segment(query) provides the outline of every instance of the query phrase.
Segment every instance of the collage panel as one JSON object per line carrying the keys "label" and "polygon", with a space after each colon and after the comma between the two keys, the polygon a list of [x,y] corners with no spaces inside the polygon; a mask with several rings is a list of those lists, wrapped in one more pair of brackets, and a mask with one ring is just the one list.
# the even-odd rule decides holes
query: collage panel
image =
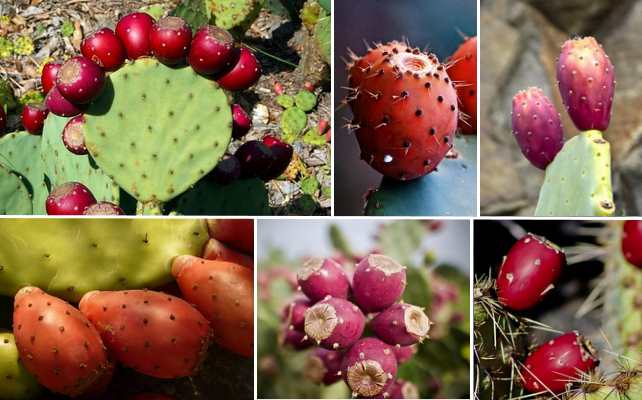
{"label": "collage panel", "polygon": [[257,224],[258,305],[257,310],[257,397],[263,399],[329,398],[334,399],[367,398],[435,398],[468,399],[470,383],[470,263],[469,220],[442,221],[347,219],[333,221],[304,219],[293,221],[259,220]]}

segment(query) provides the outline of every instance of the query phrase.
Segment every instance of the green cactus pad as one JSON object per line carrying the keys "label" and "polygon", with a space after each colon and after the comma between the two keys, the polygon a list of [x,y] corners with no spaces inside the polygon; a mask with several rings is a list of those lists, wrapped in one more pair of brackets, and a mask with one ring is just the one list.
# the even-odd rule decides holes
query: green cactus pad
{"label": "green cactus pad", "polygon": [[301,110],[305,112],[309,112],[313,110],[317,103],[317,96],[314,94],[306,90],[301,90],[296,96],[295,100],[296,104]]}
{"label": "green cactus pad", "polygon": [[194,31],[203,26],[208,24],[210,19],[210,12],[207,4],[207,0],[182,0],[173,13],[173,15],[184,19]]}
{"label": "green cactus pad", "polygon": [[283,94],[276,97],[276,102],[282,107],[286,109],[293,107],[295,104],[295,100],[293,96]]}
{"label": "green cactus pad", "polygon": [[271,214],[268,200],[268,196],[264,181],[257,179],[241,179],[227,185],[221,185],[204,180],[200,182],[192,189],[177,198],[173,205],[175,212],[185,215],[247,215],[251,216]]}
{"label": "green cactus pad", "polygon": [[220,27],[229,30],[234,28],[238,28],[245,31],[254,21],[258,16],[262,6],[262,1],[256,0],[210,0],[210,11],[214,18],[215,24]]}
{"label": "green cactus pad", "polygon": [[117,290],[133,288],[157,287],[171,281],[170,267],[172,259],[176,256],[184,254],[198,255],[209,236],[204,221],[185,219],[178,220],[158,219],[2,219],[0,225],[0,294],[11,296],[24,285],[35,285],[55,295],[71,301],[77,301],[85,293],[92,290]]}
{"label": "green cactus pad", "polygon": [[284,111],[281,117],[280,124],[282,130],[286,135],[291,136],[289,135],[295,136],[300,134],[304,130],[307,125],[307,117],[304,111],[297,107],[293,107]]}
{"label": "green cactus pad", "polygon": [[318,20],[314,30],[314,39],[317,47],[321,56],[326,63],[330,64],[331,60],[331,21],[330,17],[325,17]]}
{"label": "green cactus pad", "polygon": [[226,94],[216,83],[197,74],[189,67],[170,68],[151,58],[143,58],[125,66],[108,77],[104,91],[98,99],[89,106],[85,114],[86,123],[85,132],[86,145],[97,164],[125,190],[140,202],[155,204],[168,201],[188,189],[214,168],[224,153],[231,139],[232,127],[232,113]]}
{"label": "green cactus pad", "polygon": [[52,187],[58,186],[71,181],[79,182],[87,186],[96,198],[100,201],[108,201],[118,204],[119,200],[119,188],[95,163],[88,155],[79,156],[70,152],[64,145],[62,141],[62,132],[69,119],[57,116],[50,113],[46,119],[42,135],[41,156],[44,163],[44,171]]}
{"label": "green cactus pad", "polygon": [[535,216],[609,216],[615,212],[611,182],[611,166],[610,145],[603,137],[601,132],[593,130],[583,132],[567,141],[564,146],[547,168],[544,182],[540,190],[539,199],[535,212]]}
{"label": "green cactus pad", "polygon": [[14,337],[12,333],[5,332],[0,334],[0,399],[4,399],[25,400],[35,398],[40,394],[41,389],[36,380],[24,367],[20,361],[19,354]]}
{"label": "green cactus pad", "polygon": [[9,168],[0,163],[0,215],[28,215],[33,213],[31,196],[21,177],[11,172]]}

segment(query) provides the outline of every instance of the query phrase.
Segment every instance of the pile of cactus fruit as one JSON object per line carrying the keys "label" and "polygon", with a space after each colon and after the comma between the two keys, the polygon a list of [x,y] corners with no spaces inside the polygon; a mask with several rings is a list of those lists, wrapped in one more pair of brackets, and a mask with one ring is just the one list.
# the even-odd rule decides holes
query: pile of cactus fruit
{"label": "pile of cactus fruit", "polygon": [[592,37],[569,39],[563,44],[556,68],[559,93],[569,116],[580,133],[565,142],[561,118],[554,105],[541,89],[534,87],[519,92],[514,96],[512,106],[512,126],[513,134],[524,156],[536,167],[546,171],[535,212],[535,216],[611,216],[615,211],[611,181],[611,164],[610,145],[602,135],[609,125],[615,89],[615,69],[601,45]]}
{"label": "pile of cactus fruit", "polygon": [[[206,360],[225,349],[237,357],[252,359],[254,352],[253,306],[253,220],[174,221],[152,220],[6,220],[1,223],[3,235],[23,244],[15,247],[4,246],[0,258],[0,294],[12,297],[12,331],[1,333],[0,355],[0,398],[13,400],[34,399],[44,393],[54,393],[70,397],[98,398],[106,392],[115,393],[110,383],[121,367],[141,375],[168,381],[200,375]],[[60,237],[73,233],[77,239],[58,246],[43,238],[55,237],[54,233]],[[1,297],[3,306],[9,298]],[[113,252],[119,246],[123,251]]]}

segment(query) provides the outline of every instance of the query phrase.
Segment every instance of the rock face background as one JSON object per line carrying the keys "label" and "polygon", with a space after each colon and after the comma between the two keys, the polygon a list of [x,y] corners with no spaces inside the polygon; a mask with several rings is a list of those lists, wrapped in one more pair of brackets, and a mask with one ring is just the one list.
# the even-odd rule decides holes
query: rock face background
{"label": "rock face background", "polygon": [[480,117],[481,165],[481,215],[533,215],[544,173],[531,165],[522,155],[511,133],[511,98],[518,90],[537,85],[553,100],[561,114],[566,137],[569,138],[579,133],[565,113],[557,88],[555,73],[555,62],[563,42],[570,37],[592,35],[603,45],[615,67],[617,84],[611,123],[605,135],[612,148],[614,192],[619,215],[638,215],[642,213],[642,100],[642,0],[482,0],[480,14],[481,24],[481,110]]}

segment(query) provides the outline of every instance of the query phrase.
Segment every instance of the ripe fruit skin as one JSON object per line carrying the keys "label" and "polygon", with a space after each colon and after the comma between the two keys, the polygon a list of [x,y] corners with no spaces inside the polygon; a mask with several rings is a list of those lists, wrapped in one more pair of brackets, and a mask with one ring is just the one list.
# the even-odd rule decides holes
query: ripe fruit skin
{"label": "ripe fruit skin", "polygon": [[44,122],[49,112],[47,108],[42,105],[28,104],[23,107],[22,115],[21,116],[23,125],[28,132],[32,134],[37,135],[41,134],[44,124]]}
{"label": "ripe fruit skin", "polygon": [[466,39],[451,57],[452,65],[448,67],[448,74],[453,81],[457,82],[457,93],[461,102],[460,111],[466,114],[470,117],[464,121],[460,121],[459,127],[461,132],[465,134],[474,134],[477,130],[477,36]]}
{"label": "ripe fruit skin", "polygon": [[208,322],[193,306],[179,298],[159,292],[144,290],[132,290],[128,291],[93,291],[84,295],[79,304],[80,311],[94,324],[111,354],[124,365],[146,375],[164,379],[171,379],[193,375],[200,365],[209,345],[210,331]]}
{"label": "ripe fruit skin", "polygon": [[497,280],[497,289],[499,302],[511,310],[519,311],[528,309],[536,305],[553,286],[566,262],[565,253],[558,247],[544,238],[528,233],[513,245],[504,260],[500,268]]}
{"label": "ripe fruit skin", "polygon": [[254,353],[253,280],[253,270],[228,262],[207,260],[192,256],[179,256],[172,262],[172,274],[178,283],[184,298],[197,307],[210,322],[213,330],[213,340],[222,347],[245,357],[252,357]]}
{"label": "ripe fruit skin", "polygon": [[83,114],[76,116],[68,121],[65,126],[62,133],[62,141],[66,148],[71,152],[77,155],[83,155],[88,154],[84,138],[84,124],[85,122]]}
{"label": "ripe fruit skin", "polygon": [[45,105],[48,110],[52,113],[59,116],[66,117],[72,117],[81,113],[80,106],[73,103],[66,99],[60,92],[55,85],[48,93],[45,99]]}
{"label": "ripe fruit skin", "polygon": [[288,144],[272,136],[268,135],[263,138],[263,143],[271,150],[272,156],[272,161],[269,168],[264,173],[262,177],[263,180],[268,181],[279,177],[287,168],[292,160],[293,152],[293,148]]}
{"label": "ripe fruit skin", "polygon": [[319,301],[329,296],[346,299],[350,289],[350,284],[347,276],[340,264],[329,258],[309,258],[297,273],[297,282],[303,293],[313,302]]}
{"label": "ripe fruit skin", "polygon": [[592,37],[586,37],[568,40],[562,45],[562,50],[557,63],[557,72],[558,88],[569,115],[578,129],[584,131],[594,129],[602,131],[607,129],[611,118],[611,111],[615,89],[615,71],[612,63],[600,44]]}
{"label": "ripe fruit skin", "polygon": [[377,171],[388,177],[399,180],[416,179],[433,171],[452,147],[458,119],[458,100],[456,90],[445,69],[436,56],[425,54],[400,42],[392,42],[375,48],[359,59],[353,55],[353,62],[349,64],[349,85],[351,89],[347,99],[354,115],[353,124],[361,150],[361,158]]}
{"label": "ripe fruit skin", "polygon": [[296,329],[302,331],[305,325],[305,312],[314,304],[306,299],[297,299],[286,305],[283,311],[283,315],[285,320],[286,325],[292,329]]}
{"label": "ripe fruit skin", "polygon": [[416,399],[420,398],[419,394],[418,389],[413,383],[405,381],[401,379],[397,379],[386,391],[384,394],[380,394],[377,398],[398,399]]}
{"label": "ripe fruit skin", "polygon": [[213,219],[207,221],[209,234],[213,238],[233,248],[241,251],[247,254],[254,254],[254,220],[250,219]]}
{"label": "ripe fruit skin", "polygon": [[371,397],[376,396],[385,391],[394,383],[397,372],[397,362],[392,347],[375,338],[363,338],[353,345],[344,356],[342,364],[342,374],[344,379],[353,393],[353,397]]}
{"label": "ripe fruit skin", "polygon": [[107,353],[99,334],[84,315],[65,301],[49,295],[35,287],[26,287],[17,292],[15,297],[13,321],[14,332],[21,359],[27,370],[35,376],[39,383],[52,391],[74,397],[81,395],[99,381],[111,368]]}
{"label": "ripe fruit skin", "polygon": [[395,304],[378,314],[371,323],[371,327],[377,337],[388,344],[395,346],[408,346],[422,341],[427,337],[431,322],[421,308],[408,304],[403,303],[399,304]]}
{"label": "ripe fruit skin", "polygon": [[527,391],[534,393],[549,390],[554,393],[563,392],[568,381],[579,378],[582,372],[586,373],[595,368],[599,362],[595,355],[595,351],[589,342],[582,337],[578,332],[574,331],[564,334],[538,347],[527,357],[521,370],[522,383]]}
{"label": "ripe fruit skin", "polygon": [[107,71],[115,71],[125,62],[125,49],[121,41],[111,29],[107,28],[102,28],[86,37],[81,44],[81,51],[83,55]]}
{"label": "ripe fruit skin", "polygon": [[303,350],[311,347],[314,345],[313,341],[309,339],[305,332],[300,331],[295,329],[290,329],[288,326],[284,326],[280,338],[280,342],[283,346],[287,346],[291,347],[296,350]]}
{"label": "ripe fruit skin", "polygon": [[164,64],[171,65],[175,65],[183,62],[188,54],[192,37],[192,33],[191,29],[183,19],[178,17],[163,17],[152,26],[149,39],[152,51],[155,57]]}
{"label": "ripe fruit skin", "polygon": [[214,239],[209,239],[205,246],[202,258],[210,260],[226,261],[240,265],[250,269],[254,268],[253,258],[245,254],[239,252]]}
{"label": "ripe fruit skin", "polygon": [[341,376],[340,372],[343,358],[342,352],[329,350],[322,348],[316,348],[307,358],[303,371],[306,378],[316,384],[330,385],[340,380]]}
{"label": "ripe fruit skin", "polygon": [[53,189],[47,198],[46,203],[46,210],[48,215],[82,215],[86,208],[96,203],[96,199],[87,187],[81,183],[77,182],[68,182]]}
{"label": "ripe fruit skin", "polygon": [[245,47],[241,47],[238,61],[232,69],[225,72],[222,76],[217,79],[218,84],[224,89],[232,91],[241,91],[247,89],[256,83],[260,77],[262,72],[260,63],[252,51]]}
{"label": "ripe fruit skin", "polygon": [[252,125],[252,121],[249,115],[245,111],[239,104],[232,104],[233,127],[233,131],[232,136],[237,139],[242,137],[251,129]]}
{"label": "ripe fruit skin", "polygon": [[642,269],[642,221],[632,220],[624,221],[621,246],[623,254],[627,261],[637,267]]}
{"label": "ripe fruit skin", "polygon": [[328,296],[324,299],[306,310],[305,315],[304,329],[307,336],[314,340],[321,346],[330,350],[345,350],[351,346],[362,336],[365,325],[365,317],[359,308],[354,304],[347,300]]}
{"label": "ripe fruit skin", "polygon": [[189,53],[188,60],[192,68],[197,72],[204,75],[209,75],[217,73],[230,68],[236,63],[240,55],[238,51],[234,46],[234,40],[230,33],[223,29],[213,26],[206,26],[199,29],[194,36]]}
{"label": "ripe fruit skin", "polygon": [[61,63],[49,62],[44,65],[41,75],[42,92],[46,95],[55,85],[56,76],[59,70],[62,65]]}
{"label": "ripe fruit skin", "polygon": [[75,104],[84,104],[89,102],[96,98],[100,93],[103,87],[105,78],[103,70],[95,63],[86,57],[78,56],[67,61],[61,66],[56,79],[56,87],[65,98]]}
{"label": "ripe fruit skin", "polygon": [[113,203],[105,201],[101,201],[86,208],[83,214],[86,215],[125,215],[124,211],[117,205]]}
{"label": "ripe fruit skin", "polygon": [[391,258],[380,254],[372,254],[365,257],[358,263],[353,276],[353,291],[356,302],[365,312],[372,312],[384,310],[389,307],[400,299],[405,289],[406,283],[406,267],[401,265]]}
{"label": "ripe fruit skin", "polygon": [[124,46],[126,53],[128,59],[133,60],[151,54],[150,35],[151,30],[155,20],[148,14],[140,12],[135,12],[125,16],[119,20],[116,26],[116,34]]}
{"label": "ripe fruit skin", "polygon": [[518,92],[512,99],[512,124],[513,134],[524,156],[536,167],[544,170],[562,148],[564,144],[564,135],[560,116],[555,107],[541,89],[535,87],[531,87],[526,90]]}
{"label": "ripe fruit skin", "polygon": [[412,358],[417,351],[417,345],[411,345],[409,346],[394,346],[393,351],[397,359],[398,365],[400,365],[405,362]]}
{"label": "ripe fruit skin", "polygon": [[235,154],[241,165],[241,178],[253,178],[262,176],[269,169],[272,162],[272,153],[268,147],[260,141],[254,140],[250,140],[239,147]]}

